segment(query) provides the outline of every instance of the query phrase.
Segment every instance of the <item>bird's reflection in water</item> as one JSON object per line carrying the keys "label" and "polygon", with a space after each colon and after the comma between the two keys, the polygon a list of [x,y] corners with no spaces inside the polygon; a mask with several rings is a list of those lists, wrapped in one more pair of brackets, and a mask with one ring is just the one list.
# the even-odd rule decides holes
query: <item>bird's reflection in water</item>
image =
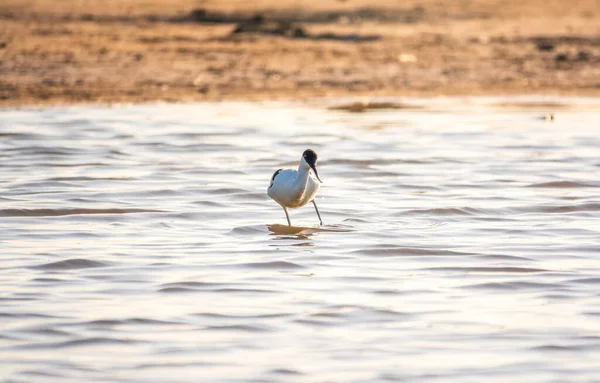
{"label": "bird's reflection in water", "polygon": [[[271,225],[267,225],[271,236],[273,236],[272,240],[307,240],[315,234],[314,228],[308,227],[302,227],[275,224]],[[300,244],[293,244],[296,246],[311,246],[314,244],[311,242],[303,242]]]}
{"label": "bird's reflection in water", "polygon": [[[303,239],[306,240],[318,233],[329,232],[345,232],[354,231],[346,227],[332,226],[326,227],[312,227],[292,226],[276,224],[267,225],[267,227],[271,236],[275,236],[271,239],[276,240]],[[295,244],[295,246],[313,246],[312,242],[306,242],[301,244]]]}

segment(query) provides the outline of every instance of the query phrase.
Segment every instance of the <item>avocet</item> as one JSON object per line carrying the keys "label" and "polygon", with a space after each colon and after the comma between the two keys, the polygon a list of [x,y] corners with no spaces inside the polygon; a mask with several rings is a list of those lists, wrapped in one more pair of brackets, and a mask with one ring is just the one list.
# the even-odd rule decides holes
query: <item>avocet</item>
{"label": "avocet", "polygon": [[319,177],[316,166],[317,160],[317,155],[315,151],[311,149],[307,149],[303,153],[297,170],[289,169],[279,169],[273,175],[267,191],[270,198],[281,205],[286,215],[288,225],[292,226],[288,212],[288,208],[298,208],[303,206],[312,201],[321,225],[323,224],[317,205],[314,199],[317,192],[322,182]]}

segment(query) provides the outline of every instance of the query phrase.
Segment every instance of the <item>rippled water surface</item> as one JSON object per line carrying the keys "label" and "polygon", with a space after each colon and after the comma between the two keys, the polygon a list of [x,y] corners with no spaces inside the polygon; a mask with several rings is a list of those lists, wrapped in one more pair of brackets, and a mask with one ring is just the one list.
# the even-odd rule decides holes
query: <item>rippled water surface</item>
{"label": "rippled water surface", "polygon": [[[549,104],[488,99],[414,100],[414,108],[353,113],[310,104],[212,103],[191,105],[150,105],[118,108],[84,107],[0,112],[0,380],[8,382],[343,382],[599,382],[600,373],[600,100],[558,99]],[[286,228],[284,211],[265,195],[272,172],[281,167],[295,167],[304,148],[317,149],[323,185],[317,199],[325,224],[321,228],[311,205],[291,212],[293,228]],[[556,113],[555,121],[544,121],[544,113]]]}

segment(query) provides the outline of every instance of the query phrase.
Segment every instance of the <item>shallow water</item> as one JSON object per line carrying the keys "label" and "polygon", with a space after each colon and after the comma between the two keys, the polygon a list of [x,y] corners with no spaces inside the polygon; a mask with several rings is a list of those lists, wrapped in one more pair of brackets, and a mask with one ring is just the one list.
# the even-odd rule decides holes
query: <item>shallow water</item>
{"label": "shallow water", "polygon": [[[117,108],[85,107],[0,112],[0,242],[2,246],[0,285],[0,380],[14,382],[284,382],[432,382],[600,382],[600,99],[555,99],[546,104],[527,99],[413,99],[414,109],[352,113],[328,110],[321,105],[287,103],[225,103],[185,105],[149,105]],[[324,183],[317,200],[325,223],[321,228],[311,205],[291,212],[293,228],[286,227],[283,211],[265,195],[273,170],[296,165],[302,151],[310,146],[320,154],[319,171]],[[544,113],[557,112],[555,121],[544,121]]]}

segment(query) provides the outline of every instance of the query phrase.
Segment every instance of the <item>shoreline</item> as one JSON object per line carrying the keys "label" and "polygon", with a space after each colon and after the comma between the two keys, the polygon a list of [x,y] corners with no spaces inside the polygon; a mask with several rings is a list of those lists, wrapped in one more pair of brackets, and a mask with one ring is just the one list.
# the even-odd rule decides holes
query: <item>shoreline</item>
{"label": "shoreline", "polygon": [[295,95],[275,93],[256,93],[251,96],[237,95],[231,96],[217,95],[213,97],[195,97],[191,95],[187,98],[176,92],[174,97],[168,94],[155,97],[121,97],[121,95],[101,95],[94,99],[75,99],[60,97],[53,97],[45,99],[17,100],[0,100],[0,110],[11,110],[34,108],[47,108],[75,106],[101,106],[110,107],[116,105],[174,104],[178,104],[222,102],[287,102],[320,103],[334,100],[349,101],[377,101],[383,99],[403,100],[407,99],[466,98],[488,98],[507,99],[511,97],[542,99],[547,98],[551,99],[572,98],[600,98],[600,91],[583,91],[579,89],[559,91],[553,90],[545,92],[531,92],[525,89],[520,91],[515,89],[507,90],[498,91],[489,91],[483,90],[475,92],[463,92],[459,91],[443,93],[434,91],[412,91],[393,94],[377,92],[354,93],[342,92],[338,93],[316,94],[304,93],[300,95]]}
{"label": "shoreline", "polygon": [[14,105],[0,105],[0,112],[23,111],[38,111],[55,109],[92,108],[121,108],[177,106],[185,107],[201,104],[240,104],[255,103],[263,105],[298,105],[345,113],[367,113],[380,110],[385,111],[438,111],[452,110],[459,108],[464,111],[469,110],[515,110],[536,112],[542,118],[552,115],[556,115],[566,111],[586,111],[595,112],[600,111],[600,95],[560,94],[498,94],[438,95],[388,96],[358,96],[289,98],[229,99],[184,100],[170,101],[159,100],[110,102],[79,102],[45,103]]}

